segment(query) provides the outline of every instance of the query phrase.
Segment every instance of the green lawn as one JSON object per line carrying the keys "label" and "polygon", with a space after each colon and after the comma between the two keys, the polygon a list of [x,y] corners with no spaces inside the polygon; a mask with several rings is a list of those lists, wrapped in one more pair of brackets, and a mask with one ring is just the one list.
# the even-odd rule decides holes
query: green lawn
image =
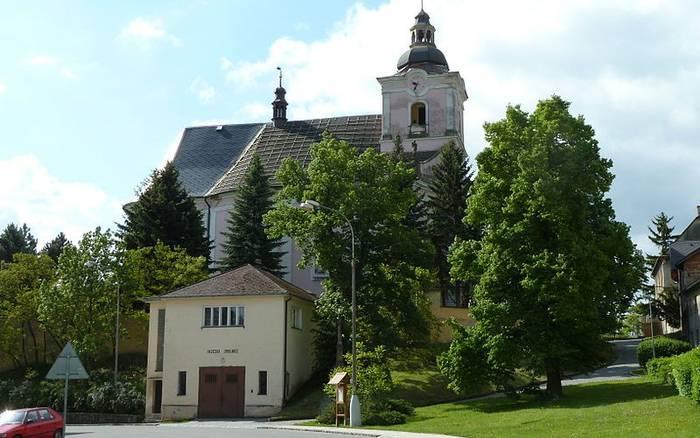
{"label": "green lawn", "polygon": [[652,382],[644,378],[565,387],[564,398],[557,401],[543,401],[533,396],[524,397],[519,400],[497,398],[468,402],[455,402],[417,408],[416,414],[407,424],[390,427],[379,427],[404,431],[438,433],[469,437],[656,437],[664,436],[683,437],[700,437],[700,408],[690,400],[677,395],[673,387]]}

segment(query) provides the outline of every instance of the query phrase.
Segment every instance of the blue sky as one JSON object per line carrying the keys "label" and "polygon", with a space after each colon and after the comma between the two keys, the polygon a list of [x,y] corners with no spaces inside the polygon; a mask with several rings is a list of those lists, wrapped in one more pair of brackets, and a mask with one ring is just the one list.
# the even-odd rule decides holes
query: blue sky
{"label": "blue sky", "polygon": [[[376,77],[393,74],[397,58],[409,43],[408,30],[420,3],[405,0],[361,1],[234,2],[193,0],[176,2],[14,2],[5,4],[0,20],[0,161],[0,227],[11,221],[28,223],[43,242],[63,230],[73,239],[96,225],[110,226],[121,218],[119,206],[132,198],[135,187],[170,155],[184,126],[269,120],[276,65],[284,67],[292,119],[380,112],[380,95]],[[700,159],[697,140],[700,136],[700,5],[689,1],[542,0],[538,2],[431,0],[425,4],[437,29],[436,41],[453,69],[462,72],[470,97],[465,107],[466,144],[472,158],[484,147],[482,123],[502,117],[506,104],[519,103],[530,110],[538,99],[557,93],[572,102],[572,112],[583,114],[596,130],[603,154],[614,160],[617,177],[611,193],[619,218],[631,225],[634,240],[647,250],[646,223],[661,209],[674,216],[679,229],[691,220],[699,203]]]}

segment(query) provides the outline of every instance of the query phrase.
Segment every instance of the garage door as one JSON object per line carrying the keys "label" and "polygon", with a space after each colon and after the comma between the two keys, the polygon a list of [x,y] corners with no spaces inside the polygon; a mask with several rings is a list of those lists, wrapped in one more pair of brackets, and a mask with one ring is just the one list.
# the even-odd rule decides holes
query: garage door
{"label": "garage door", "polygon": [[202,418],[244,417],[245,375],[245,367],[200,367],[199,386],[199,393],[198,416]]}

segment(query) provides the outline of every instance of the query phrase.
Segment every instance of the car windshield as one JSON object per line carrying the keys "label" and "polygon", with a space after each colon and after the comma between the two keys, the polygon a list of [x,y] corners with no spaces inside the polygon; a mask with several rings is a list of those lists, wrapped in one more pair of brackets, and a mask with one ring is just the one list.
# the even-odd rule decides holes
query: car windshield
{"label": "car windshield", "polygon": [[25,412],[23,411],[4,411],[0,416],[0,425],[14,424],[18,424],[22,423],[24,418]]}

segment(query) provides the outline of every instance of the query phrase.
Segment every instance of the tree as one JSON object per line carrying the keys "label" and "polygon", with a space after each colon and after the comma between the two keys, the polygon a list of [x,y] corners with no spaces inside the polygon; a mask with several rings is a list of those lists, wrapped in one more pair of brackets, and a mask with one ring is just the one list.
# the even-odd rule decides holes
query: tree
{"label": "tree", "polygon": [[6,357],[10,357],[16,366],[22,366],[46,362],[47,344],[47,334],[41,330],[37,322],[38,318],[39,290],[42,285],[51,283],[54,275],[55,265],[51,258],[43,254],[38,255],[21,253],[16,253],[12,263],[4,264],[0,270],[0,350]]}
{"label": "tree", "polygon": [[649,240],[655,244],[659,249],[660,254],[666,254],[674,240],[673,232],[675,227],[670,226],[670,223],[673,219],[673,217],[669,217],[663,212],[653,218],[652,221],[653,229],[650,225],[648,229],[650,233]]}
{"label": "tree", "polygon": [[[264,217],[272,237],[291,236],[300,247],[303,255],[301,266],[314,263],[328,273],[324,294],[316,309],[320,329],[316,338],[317,352],[319,346],[332,344],[337,332],[347,333],[347,326],[337,328],[338,317],[349,313],[351,266],[350,230],[342,216],[350,220],[355,231],[358,317],[358,338],[371,348],[378,344],[403,345],[427,339],[430,321],[428,305],[423,289],[426,267],[430,266],[433,248],[418,232],[405,225],[406,216],[416,200],[415,193],[406,181],[413,178],[413,170],[401,162],[395,162],[371,148],[359,154],[344,141],[340,141],[325,133],[321,142],[311,147],[311,162],[306,170],[298,161],[286,159],[276,177],[282,185],[275,207]],[[306,199],[313,199],[333,210],[321,210],[311,213],[295,208],[293,204]]]}
{"label": "tree", "polygon": [[13,223],[9,223],[0,235],[0,260],[8,263],[12,262],[14,254],[21,253],[36,254],[37,239],[32,235],[28,226],[24,224],[20,227]]}
{"label": "tree", "polygon": [[197,282],[206,279],[208,275],[205,257],[194,257],[187,255],[183,249],[179,248],[172,249],[159,241],[155,246],[129,250],[124,253],[124,262],[122,280],[122,290],[128,301],[138,303],[143,298],[150,296],[161,295]]}
{"label": "tree", "polygon": [[589,370],[599,365],[606,346],[601,334],[613,332],[621,314],[626,311],[634,293],[642,284],[644,259],[630,239],[628,226],[616,220],[611,200],[605,197],[613,180],[611,160],[601,158],[593,129],[580,117],[569,114],[569,103],[555,96],[539,102],[534,113],[528,114],[518,107],[508,106],[505,119],[485,125],[486,138],[490,145],[476,158],[479,166],[466,218],[469,224],[484,231],[482,241],[469,240],[455,245],[450,255],[453,276],[459,280],[476,282],[472,312],[476,322],[472,329],[458,329],[449,351],[440,358],[441,368],[456,389],[464,389],[475,382],[488,380],[505,387],[518,367],[547,377],[546,391],[553,396],[562,395],[561,378],[563,370]]}
{"label": "tree", "polygon": [[63,252],[65,248],[72,243],[68,240],[63,232],[60,232],[53,240],[45,244],[41,252],[47,255],[53,259],[57,263],[60,256]]}
{"label": "tree", "polygon": [[[647,305],[650,298],[654,316],[662,319],[668,323],[671,327],[680,327],[680,307],[679,290],[677,285],[658,291],[653,283],[646,286],[647,292]],[[675,227],[669,225],[674,218],[667,216],[663,211],[652,219],[653,228],[649,226],[649,240],[656,245],[658,250],[656,254],[647,254],[646,256],[648,273],[652,272],[658,258],[668,254],[669,249],[675,238],[673,234]]]}
{"label": "tree", "polygon": [[252,159],[243,182],[238,191],[235,206],[228,221],[228,229],[225,234],[226,240],[224,244],[224,258],[221,264],[224,269],[230,269],[248,263],[269,271],[278,275],[282,273],[281,257],[283,253],[275,250],[283,243],[276,239],[270,238],[266,233],[267,226],[263,222],[263,217],[271,208],[273,204],[272,195],[269,178],[265,173],[259,155],[255,154]]}
{"label": "tree", "polygon": [[479,236],[478,230],[471,226],[464,223],[463,219],[466,211],[469,193],[473,183],[473,172],[466,152],[452,141],[442,147],[438,162],[433,168],[433,177],[429,185],[428,207],[430,222],[430,234],[436,249],[435,263],[441,290],[442,304],[463,307],[467,307],[469,300],[469,285],[462,281],[452,282],[448,260],[448,252],[455,239],[463,240],[478,240]]}
{"label": "tree", "polygon": [[[93,231],[86,233],[76,246],[66,247],[57,267],[56,280],[53,284],[46,284],[40,289],[39,320],[62,342],[71,341],[79,353],[89,362],[93,362],[103,354],[107,353],[106,346],[112,346],[116,313],[116,300],[123,255],[109,230],[103,232],[99,227]],[[124,308],[129,308],[129,303],[123,302]]]}
{"label": "tree", "polygon": [[137,191],[138,197],[137,201],[125,207],[125,224],[119,225],[118,235],[123,241],[128,249],[152,247],[159,241],[172,248],[179,247],[184,249],[192,257],[204,256],[208,259],[209,255],[210,243],[206,235],[202,214],[196,207],[193,199],[188,196],[178,179],[178,172],[172,162],[168,162],[162,170],[155,169],[143,188]]}

